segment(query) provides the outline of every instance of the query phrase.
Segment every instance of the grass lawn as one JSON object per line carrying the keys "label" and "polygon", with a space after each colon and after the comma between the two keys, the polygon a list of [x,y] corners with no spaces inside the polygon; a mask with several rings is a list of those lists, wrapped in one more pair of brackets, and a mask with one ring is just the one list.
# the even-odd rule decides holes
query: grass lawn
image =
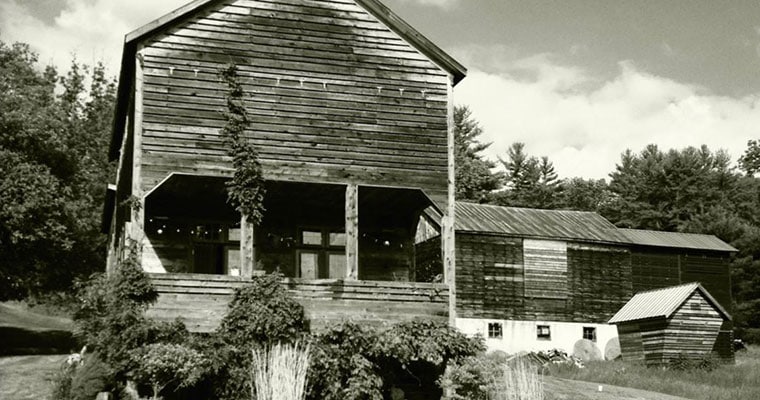
{"label": "grass lawn", "polygon": [[11,326],[35,331],[42,330],[70,330],[74,327],[71,319],[64,316],[48,315],[35,308],[31,308],[22,302],[9,301],[9,302],[0,303],[0,326]]}
{"label": "grass lawn", "polygon": [[719,366],[716,370],[709,372],[699,370],[685,371],[674,371],[657,368],[647,368],[641,365],[622,361],[603,361],[587,363],[586,368],[580,369],[568,367],[552,367],[549,372],[554,377],[643,389],[698,400],[760,399],[760,347],[750,346],[748,350],[736,353],[736,364]]}
{"label": "grass lawn", "polygon": [[53,400],[51,394],[53,386],[53,379],[67,356],[63,355],[48,355],[44,356],[24,356],[0,357],[0,399],[17,400],[33,399],[38,400],[49,399]]}

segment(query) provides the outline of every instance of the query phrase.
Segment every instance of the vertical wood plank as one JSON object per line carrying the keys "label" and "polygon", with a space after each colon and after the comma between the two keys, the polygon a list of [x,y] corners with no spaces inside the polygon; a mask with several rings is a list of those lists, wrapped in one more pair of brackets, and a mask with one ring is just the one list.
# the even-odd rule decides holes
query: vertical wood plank
{"label": "vertical wood plank", "polygon": [[445,279],[449,287],[449,326],[456,327],[456,275],[455,260],[456,256],[455,239],[455,185],[454,124],[453,83],[453,76],[451,76],[447,86],[447,156],[448,160],[447,167],[448,176],[447,183],[447,198],[446,211],[442,223],[443,255]]}
{"label": "vertical wood plank", "polygon": [[[137,250],[140,254],[145,239],[144,226],[144,221],[145,199],[143,195],[142,184],[142,147],[143,125],[143,86],[144,82],[143,69],[143,56],[141,53],[142,49],[138,48],[135,58],[134,99],[134,122],[132,126],[133,142],[132,183],[131,194],[136,203],[131,204],[131,221],[130,228],[128,232],[129,238],[138,243]],[[138,254],[138,258],[141,259],[142,255]]]}
{"label": "vertical wood plank", "polygon": [[346,243],[345,253],[346,255],[346,271],[345,280],[358,280],[358,243],[359,233],[358,222],[359,218],[358,201],[358,184],[349,184],[346,186],[345,205],[345,221]]}
{"label": "vertical wood plank", "polygon": [[245,215],[241,215],[240,250],[240,254],[241,276],[249,278],[253,276],[255,265],[254,231],[254,224],[248,221]]}

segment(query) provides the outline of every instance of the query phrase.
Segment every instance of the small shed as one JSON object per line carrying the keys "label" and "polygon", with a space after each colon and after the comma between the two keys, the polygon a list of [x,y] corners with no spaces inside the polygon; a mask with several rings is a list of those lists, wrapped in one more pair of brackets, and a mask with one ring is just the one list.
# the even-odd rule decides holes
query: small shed
{"label": "small shed", "polygon": [[[622,355],[627,360],[641,361],[650,366],[666,365],[672,360],[682,356],[697,360],[707,356],[712,350],[718,336],[720,328],[724,321],[730,321],[731,317],[726,311],[700,283],[690,283],[682,285],[641,292],[633,296],[608,322],[617,326]],[[734,361],[732,357],[724,361]]]}

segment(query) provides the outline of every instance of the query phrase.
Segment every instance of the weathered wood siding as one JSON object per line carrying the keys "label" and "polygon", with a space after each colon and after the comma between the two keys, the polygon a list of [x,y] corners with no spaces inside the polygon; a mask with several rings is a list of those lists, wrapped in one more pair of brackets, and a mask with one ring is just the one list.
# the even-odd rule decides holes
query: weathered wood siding
{"label": "weathered wood siding", "polygon": [[252,124],[246,134],[258,148],[267,179],[296,181],[371,184],[422,188],[443,210],[446,203],[447,177],[447,93],[449,75],[352,1],[262,0],[228,0],[204,10],[144,44],[139,56],[143,61],[144,88],[142,151],[142,190],[149,190],[172,172],[214,175],[230,173],[231,167],[218,132],[224,124],[226,86],[218,78],[219,71],[229,64],[236,64],[246,92],[246,104]]}
{"label": "weathered wood siding", "polygon": [[523,239],[524,277],[525,296],[548,299],[564,299],[568,298],[567,249],[567,243],[563,241]]}
{"label": "weathered wood siding", "polygon": [[492,235],[478,235],[458,233],[456,237],[456,282],[458,294],[457,303],[457,316],[463,318],[504,318],[504,316],[515,316],[523,313],[524,303],[522,240]]}
{"label": "weathered wood siding", "polygon": [[[623,359],[644,362],[649,366],[663,366],[680,357],[697,360],[709,355],[718,341],[719,333],[723,319],[715,309],[699,292],[694,292],[669,319],[661,318],[644,321],[633,321],[619,324],[618,329]],[[719,353],[722,359],[732,359],[733,355],[726,357]]]}
{"label": "weathered wood siding", "polygon": [[[303,305],[312,329],[320,329],[329,324],[349,319],[363,323],[378,325],[414,319],[432,319],[444,322],[448,320],[448,290],[446,284],[349,281],[329,280],[308,281],[297,279],[285,279],[284,282],[295,298]],[[181,317],[191,332],[210,332],[217,328],[236,289],[247,283],[245,278],[217,275],[179,274],[150,274],[150,278],[159,293],[158,302],[148,310],[148,316],[159,320],[170,321]]]}
{"label": "weathered wood siding", "polygon": [[667,363],[681,356],[697,360],[709,355],[715,345],[723,320],[717,310],[697,291],[688,298],[669,320],[664,333],[666,343],[662,355],[663,363]]}
{"label": "weathered wood siding", "polygon": [[580,322],[589,321],[604,323],[626,304],[633,294],[631,276],[630,254],[627,249],[619,247],[585,244],[569,243],[567,252],[570,293],[570,308],[575,319]]}
{"label": "weathered wood siding", "polygon": [[[691,282],[698,282],[731,314],[733,305],[731,289],[729,262],[729,255],[724,253],[672,249],[666,250],[647,247],[637,247],[631,251],[632,280],[634,293],[641,291],[656,289]],[[734,357],[733,350],[733,322],[728,320],[723,322],[718,339],[714,345],[714,349],[723,360],[732,361]]]}
{"label": "weathered wood siding", "polygon": [[526,240],[496,235],[481,235],[458,233],[457,238],[457,263],[458,315],[463,318],[524,319],[530,320],[535,319],[565,322],[583,322],[604,323],[632,297],[630,259],[628,251],[624,248],[613,246],[593,245]]}
{"label": "weathered wood siding", "polygon": [[661,364],[664,341],[664,331],[668,322],[663,318],[646,321],[636,321],[618,325],[618,332],[622,356],[624,360],[656,365]]}

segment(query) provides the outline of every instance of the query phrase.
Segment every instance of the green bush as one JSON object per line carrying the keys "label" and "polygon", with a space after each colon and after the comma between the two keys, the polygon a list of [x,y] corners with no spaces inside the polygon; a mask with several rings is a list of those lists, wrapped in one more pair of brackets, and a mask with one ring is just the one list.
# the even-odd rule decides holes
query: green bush
{"label": "green bush", "polygon": [[346,322],[313,337],[312,360],[309,372],[307,398],[311,399],[338,400],[383,400],[383,382],[379,368],[373,361],[377,352],[376,347],[380,338],[378,332],[371,328],[352,323]]}
{"label": "green bush", "polygon": [[495,359],[484,355],[479,355],[466,358],[457,363],[449,365],[439,382],[444,394],[441,400],[490,400],[497,387],[497,380],[502,373],[503,364]]}
{"label": "green bush", "polygon": [[271,344],[279,342],[290,342],[304,335],[307,331],[303,308],[300,303],[292,299],[288,291],[281,283],[282,275],[278,274],[269,274],[261,276],[254,276],[250,284],[236,290],[233,298],[229,305],[227,313],[222,320],[218,332],[228,344],[242,346],[250,346],[256,344]]}
{"label": "green bush", "polygon": [[140,347],[154,343],[185,343],[189,335],[183,323],[179,321],[168,323],[153,321],[145,316],[145,311],[156,300],[158,295],[147,276],[141,268],[133,245],[128,252],[129,256],[109,275],[94,275],[79,291],[79,305],[74,316],[76,328],[75,334],[90,348],[98,352],[99,358],[113,369],[113,386],[118,387],[124,383],[128,373],[135,368],[132,352]]}
{"label": "green bush", "polygon": [[201,378],[205,371],[206,360],[200,352],[179,344],[153,343],[132,351],[131,355],[135,368],[128,375],[137,382],[148,385],[152,388],[152,400],[159,400],[159,394],[167,387],[171,385],[177,388],[192,386]]}
{"label": "green bush", "polygon": [[100,359],[96,352],[91,354],[74,354],[81,357],[78,359],[68,360],[62,364],[61,368],[54,379],[53,398],[57,400],[93,400],[99,392],[112,390],[113,386],[114,376],[112,368]]}
{"label": "green bush", "polygon": [[213,390],[213,397],[228,400],[245,399],[250,398],[249,375],[253,349],[277,343],[291,343],[309,334],[302,306],[292,298],[281,282],[282,276],[277,273],[261,276],[254,276],[250,284],[236,290],[218,330],[213,334],[196,341],[195,347],[206,354],[210,360],[210,381],[214,381]]}
{"label": "green bush", "polygon": [[310,376],[309,399],[378,399],[389,398],[392,392],[403,392],[407,399],[437,398],[441,396],[440,379],[449,364],[453,364],[484,351],[483,341],[478,338],[473,339],[444,324],[430,321],[411,321],[397,324],[388,329],[381,331],[351,323],[344,323],[315,337]]}

